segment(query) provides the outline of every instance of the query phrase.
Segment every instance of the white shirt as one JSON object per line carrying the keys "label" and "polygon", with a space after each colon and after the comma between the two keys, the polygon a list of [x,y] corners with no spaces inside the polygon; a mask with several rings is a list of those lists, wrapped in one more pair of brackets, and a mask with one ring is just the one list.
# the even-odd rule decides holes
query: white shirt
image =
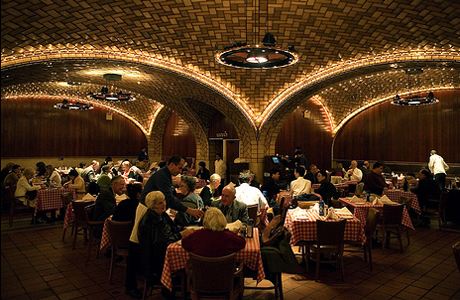
{"label": "white shirt", "polygon": [[439,173],[443,173],[446,174],[446,171],[449,170],[449,166],[447,165],[442,157],[436,154],[430,156],[429,162],[428,166],[431,172],[431,173],[435,175]]}
{"label": "white shirt", "polygon": [[358,181],[358,182],[362,180],[363,174],[361,170],[357,168],[352,169],[348,170],[347,174],[351,174],[351,176],[350,180],[354,180]]}
{"label": "white shirt", "polygon": [[216,160],[215,163],[215,173],[216,173],[222,178],[220,179],[225,179],[226,177],[226,173],[227,167],[224,161],[222,159],[220,160]]}
{"label": "white shirt", "polygon": [[303,194],[310,194],[311,190],[311,181],[308,180],[303,178],[304,177],[298,177],[297,179],[291,182],[290,187],[293,196],[297,196]]}
{"label": "white shirt", "polygon": [[267,201],[260,190],[255,187],[249,186],[249,184],[248,183],[244,183],[239,186],[235,188],[236,192],[236,200],[240,202],[244,203],[249,206],[250,205],[258,204],[258,212],[259,214],[261,209],[265,209],[268,205]]}
{"label": "white shirt", "polygon": [[55,169],[51,174],[49,178],[51,180],[49,181],[53,181],[58,185],[56,186],[61,187],[61,177],[57,171]]}

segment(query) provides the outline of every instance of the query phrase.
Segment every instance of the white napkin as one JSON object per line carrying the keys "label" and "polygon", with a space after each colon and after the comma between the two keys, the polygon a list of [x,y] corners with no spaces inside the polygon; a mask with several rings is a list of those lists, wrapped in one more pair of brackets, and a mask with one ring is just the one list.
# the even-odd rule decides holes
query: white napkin
{"label": "white napkin", "polygon": [[316,204],[309,209],[312,210],[317,210],[315,211],[319,212],[319,203],[314,203]]}
{"label": "white napkin", "polygon": [[383,204],[398,204],[392,201],[385,195],[381,197],[380,200]]}
{"label": "white napkin", "polygon": [[92,195],[88,193],[86,195],[82,197],[82,200],[94,200],[98,197]]}
{"label": "white napkin", "polygon": [[376,198],[372,203],[374,204],[372,205],[383,205],[383,203],[380,198]]}
{"label": "white napkin", "polygon": [[353,214],[346,208],[348,207],[344,207],[340,209],[337,209],[335,210],[335,214],[338,215],[343,218],[353,218]]}
{"label": "white napkin", "polygon": [[130,198],[125,194],[121,194],[123,195],[116,195],[115,198],[117,201],[121,201]]}
{"label": "white napkin", "polygon": [[327,221],[329,219],[335,220],[339,219],[339,216],[335,213],[335,209],[331,207],[331,208],[328,209],[328,212],[326,217]]}

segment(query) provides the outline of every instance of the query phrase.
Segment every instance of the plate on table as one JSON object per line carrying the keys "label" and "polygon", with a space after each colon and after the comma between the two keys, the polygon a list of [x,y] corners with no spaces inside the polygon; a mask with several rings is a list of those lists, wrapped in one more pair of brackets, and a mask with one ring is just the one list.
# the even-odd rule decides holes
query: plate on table
{"label": "plate on table", "polygon": [[299,216],[301,217],[296,217],[296,220],[299,221],[305,220],[309,220],[309,218],[305,216]]}

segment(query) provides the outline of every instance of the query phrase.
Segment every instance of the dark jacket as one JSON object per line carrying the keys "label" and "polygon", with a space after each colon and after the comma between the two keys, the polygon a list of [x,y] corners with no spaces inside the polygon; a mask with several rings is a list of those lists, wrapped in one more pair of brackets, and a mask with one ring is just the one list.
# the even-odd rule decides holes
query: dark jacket
{"label": "dark jacket", "polygon": [[364,183],[364,190],[378,195],[382,195],[385,187],[388,187],[383,176],[376,173],[372,171],[370,171],[365,178]]}
{"label": "dark jacket", "polygon": [[314,190],[315,193],[320,194],[324,202],[325,201],[328,199],[338,199],[338,193],[336,187],[331,183],[327,180],[325,179],[319,184],[321,184],[319,188],[315,189]]}
{"label": "dark jacket", "polygon": [[[116,207],[116,203],[115,194],[110,186],[109,188],[105,189],[101,191],[96,200],[92,218],[92,220],[97,221],[103,221],[113,214]],[[102,234],[103,225],[92,226],[92,235],[97,238],[101,238]]]}
{"label": "dark jacket", "polygon": [[312,185],[313,184],[319,183],[317,178],[316,175],[317,174],[314,174],[309,171],[308,172],[304,177],[304,179],[306,179],[310,181]]}
{"label": "dark jacket", "polygon": [[[236,220],[240,220],[243,224],[245,226],[247,225],[248,219],[248,214],[247,205],[241,202],[234,200],[232,205],[232,222],[235,222]],[[212,207],[216,207],[222,211],[223,211],[224,206],[220,200],[216,201],[213,201],[211,204]]]}
{"label": "dark jacket", "polygon": [[270,200],[271,200],[275,199],[277,194],[280,193],[280,189],[275,180],[271,177],[270,176],[264,183],[261,188],[262,192],[265,191],[266,191],[266,197],[269,204],[270,204]]}
{"label": "dark jacket", "polygon": [[420,206],[423,208],[427,203],[429,199],[439,199],[441,194],[441,191],[438,184],[432,178],[428,177],[424,178],[426,179],[420,180],[419,179],[418,187],[413,189],[412,188],[412,192],[416,194],[418,198]]}
{"label": "dark jacket", "polygon": [[214,197],[216,196],[214,190],[214,194],[212,193],[210,187],[208,186],[204,186],[206,187],[203,187],[200,193],[200,197],[202,198],[203,203],[205,207],[207,206],[211,206],[211,201],[212,203]]}
{"label": "dark jacket", "polygon": [[134,222],[136,210],[139,203],[139,200],[134,198],[134,199],[129,198],[122,201],[117,205],[114,214],[113,212],[112,220],[117,221],[132,221]]}
{"label": "dark jacket", "polygon": [[160,282],[161,276],[165,259],[166,249],[168,245],[181,239],[180,227],[173,222],[166,212],[159,216],[151,210],[148,210],[138,225],[138,232],[141,257],[141,261],[144,268],[144,272],[148,287]]}
{"label": "dark jacket", "polygon": [[210,178],[210,173],[208,169],[204,168],[203,170],[199,169],[196,175],[197,178],[202,179],[208,181]]}
{"label": "dark jacket", "polygon": [[148,180],[143,189],[141,196],[140,202],[145,205],[145,198],[147,194],[153,191],[160,191],[164,194],[167,208],[171,208],[177,211],[185,212],[187,209],[187,207],[181,203],[181,201],[174,196],[172,190],[172,175],[167,167],[163,167],[152,175]]}

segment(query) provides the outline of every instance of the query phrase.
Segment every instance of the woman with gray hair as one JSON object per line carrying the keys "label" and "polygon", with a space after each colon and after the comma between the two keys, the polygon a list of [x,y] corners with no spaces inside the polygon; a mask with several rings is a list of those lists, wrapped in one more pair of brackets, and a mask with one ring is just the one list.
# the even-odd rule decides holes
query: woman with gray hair
{"label": "woman with gray hair", "polygon": [[225,217],[219,208],[212,207],[208,208],[203,218],[203,229],[196,231],[182,240],[182,245],[184,249],[195,254],[208,257],[215,257],[224,256],[239,251],[244,248],[246,244],[246,240],[242,237],[226,229],[227,222]]}
{"label": "woman with gray hair", "polygon": [[217,174],[215,173],[210,176],[210,183],[201,190],[200,195],[202,199],[204,206],[210,206],[212,201],[215,200],[216,196],[217,188],[220,186],[221,182],[221,177]]}
{"label": "woman with gray hair", "polygon": [[[35,176],[35,170],[32,168],[27,168],[23,171],[23,175],[19,178],[14,196],[21,201],[25,205],[31,207],[36,207],[36,199],[38,194],[37,190],[47,187],[43,184],[44,185],[31,185],[30,180]],[[45,212],[41,211],[37,213],[37,218],[36,223],[42,223],[42,219],[46,219]],[[32,223],[34,220],[32,218]]]}
{"label": "woman with gray hair", "polygon": [[[196,178],[191,176],[182,176],[181,181],[179,187],[180,193],[186,197],[181,200],[181,203],[191,208],[204,209],[203,201],[199,195],[194,192],[196,187]],[[174,219],[175,222],[180,225],[183,226],[197,225],[199,222],[195,217],[188,214],[184,212],[179,211]]]}

